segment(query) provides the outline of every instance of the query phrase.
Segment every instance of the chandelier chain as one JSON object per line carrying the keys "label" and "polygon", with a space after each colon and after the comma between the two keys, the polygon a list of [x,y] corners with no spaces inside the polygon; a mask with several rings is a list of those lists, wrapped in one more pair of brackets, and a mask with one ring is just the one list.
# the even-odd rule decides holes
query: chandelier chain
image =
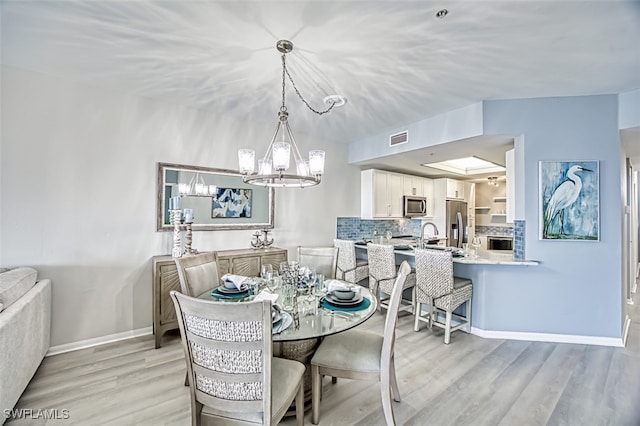
{"label": "chandelier chain", "polygon": [[301,94],[289,72],[288,68],[286,66],[286,62],[285,55],[283,52],[282,57],[283,70],[282,85],[282,105],[281,110],[286,111],[285,100],[285,74],[289,79],[296,93],[303,103],[312,111],[318,115],[322,115],[327,113],[331,111],[335,105],[335,103],[331,103],[331,104],[326,110],[320,111],[315,109],[305,100]]}

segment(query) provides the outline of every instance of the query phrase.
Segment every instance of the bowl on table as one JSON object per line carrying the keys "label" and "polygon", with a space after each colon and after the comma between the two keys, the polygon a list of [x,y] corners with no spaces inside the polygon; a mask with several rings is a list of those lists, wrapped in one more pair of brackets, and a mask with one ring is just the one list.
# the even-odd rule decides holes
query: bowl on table
{"label": "bowl on table", "polygon": [[333,291],[333,294],[337,299],[342,300],[352,300],[355,296],[355,291],[351,290],[344,290],[338,289]]}
{"label": "bowl on table", "polygon": [[229,281],[224,281],[223,284],[224,287],[232,290],[237,288],[235,284],[233,282]]}

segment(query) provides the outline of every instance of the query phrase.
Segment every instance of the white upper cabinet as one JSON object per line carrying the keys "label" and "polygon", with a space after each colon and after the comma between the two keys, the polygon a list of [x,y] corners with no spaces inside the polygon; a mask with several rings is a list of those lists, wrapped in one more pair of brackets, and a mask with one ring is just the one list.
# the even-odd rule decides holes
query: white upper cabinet
{"label": "white upper cabinet", "polygon": [[417,176],[407,175],[403,175],[404,189],[404,195],[425,196],[424,191],[425,182],[425,178]]}
{"label": "white upper cabinet", "polygon": [[[446,199],[458,199],[462,200],[465,199],[465,188],[466,190],[465,182],[447,178],[443,178],[434,180],[434,185],[438,186],[441,192],[444,192]],[[444,191],[441,190],[444,189]]]}
{"label": "white upper cabinet", "polygon": [[361,217],[365,219],[382,218],[401,218],[403,215],[403,175],[395,173],[371,169],[361,171]]}

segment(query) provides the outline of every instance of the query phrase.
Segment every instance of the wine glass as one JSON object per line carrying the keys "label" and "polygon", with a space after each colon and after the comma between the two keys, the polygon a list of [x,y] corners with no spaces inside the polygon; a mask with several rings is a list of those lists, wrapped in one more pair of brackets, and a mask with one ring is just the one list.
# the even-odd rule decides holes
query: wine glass
{"label": "wine glass", "polygon": [[267,280],[271,280],[273,277],[274,269],[273,271],[273,266],[270,264],[265,264],[261,266],[261,270],[260,274],[263,279]]}
{"label": "wine glass", "polygon": [[475,236],[472,238],[471,245],[474,249],[474,256],[472,257],[477,258],[478,256],[478,249],[480,248],[481,244],[481,240],[479,236]]}

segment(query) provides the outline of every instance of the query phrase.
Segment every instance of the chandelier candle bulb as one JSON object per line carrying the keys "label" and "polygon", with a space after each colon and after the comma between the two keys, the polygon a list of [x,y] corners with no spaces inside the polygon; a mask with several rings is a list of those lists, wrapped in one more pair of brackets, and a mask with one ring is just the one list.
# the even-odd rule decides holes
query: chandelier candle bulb
{"label": "chandelier candle bulb", "polygon": [[258,174],[263,175],[270,175],[272,172],[272,162],[267,159],[262,159],[258,160]]}
{"label": "chandelier candle bulb", "polygon": [[241,174],[249,174],[254,172],[255,164],[255,151],[251,149],[239,149],[238,152],[239,165],[239,169]]}
{"label": "chandelier candle bulb", "polygon": [[325,156],[325,152],[320,150],[313,150],[309,152],[309,170],[312,175],[322,175],[324,171]]}
{"label": "chandelier candle bulb", "polygon": [[285,171],[289,168],[290,162],[290,156],[291,144],[283,141],[284,142],[277,142],[273,144],[273,167],[278,171]]}

